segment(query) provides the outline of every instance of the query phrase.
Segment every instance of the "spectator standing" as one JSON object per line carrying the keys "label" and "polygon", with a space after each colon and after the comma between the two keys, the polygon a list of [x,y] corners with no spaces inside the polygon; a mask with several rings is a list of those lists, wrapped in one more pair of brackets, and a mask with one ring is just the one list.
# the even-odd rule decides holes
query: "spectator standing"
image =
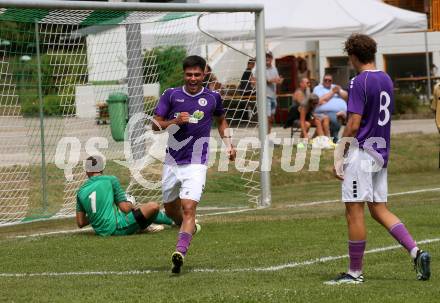
{"label": "spectator standing", "polygon": [[212,69],[209,64],[206,64],[205,69],[205,74],[203,82],[203,86],[211,90],[217,90],[221,88],[221,84],[218,80],[217,76],[212,72]]}
{"label": "spectator standing", "polygon": [[297,73],[297,80],[299,85],[301,81],[301,80],[305,78],[310,78],[310,70],[308,69],[307,62],[304,58],[300,57],[299,56],[297,60],[298,64]]}
{"label": "spectator standing", "polygon": [[[272,65],[273,59],[273,55],[270,51],[266,53],[266,81],[267,85],[266,92],[266,105],[268,120],[268,132],[270,134],[276,110],[277,101],[276,100],[276,85],[283,83],[283,78],[279,76],[278,71],[276,67]],[[252,81],[256,81],[256,68],[254,67],[252,71]]]}
{"label": "spectator standing", "polygon": [[255,66],[255,59],[252,58],[248,60],[246,70],[244,71],[242,76],[240,80],[239,89],[240,90],[242,91],[244,95],[250,95],[254,90],[251,79],[252,73],[252,71]]}

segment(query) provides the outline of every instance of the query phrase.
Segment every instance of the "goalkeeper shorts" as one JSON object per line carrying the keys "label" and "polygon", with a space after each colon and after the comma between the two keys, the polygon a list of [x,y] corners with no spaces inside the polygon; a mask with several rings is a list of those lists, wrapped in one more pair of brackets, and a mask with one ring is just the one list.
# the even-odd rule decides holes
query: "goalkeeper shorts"
{"label": "goalkeeper shorts", "polygon": [[116,229],[112,235],[129,235],[133,234],[137,232],[141,229],[139,225],[136,220],[134,213],[131,211],[127,214],[119,210],[118,210],[116,216],[117,218],[117,222]]}

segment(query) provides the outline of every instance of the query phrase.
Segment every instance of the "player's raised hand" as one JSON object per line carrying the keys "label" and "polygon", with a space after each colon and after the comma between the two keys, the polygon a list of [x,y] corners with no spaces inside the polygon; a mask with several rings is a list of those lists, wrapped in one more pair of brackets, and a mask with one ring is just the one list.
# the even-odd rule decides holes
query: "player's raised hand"
{"label": "player's raised hand", "polygon": [[180,112],[178,116],[176,118],[176,124],[179,125],[185,124],[189,122],[190,116],[191,115],[187,112]]}

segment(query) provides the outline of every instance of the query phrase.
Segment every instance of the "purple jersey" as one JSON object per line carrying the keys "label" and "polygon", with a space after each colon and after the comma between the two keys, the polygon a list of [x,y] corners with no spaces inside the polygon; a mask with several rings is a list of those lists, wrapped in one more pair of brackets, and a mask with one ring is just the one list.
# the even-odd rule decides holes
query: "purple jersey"
{"label": "purple jersey", "polygon": [[347,110],[350,113],[355,113],[362,116],[360,127],[356,136],[360,147],[371,154],[374,157],[379,160],[383,159],[383,167],[387,167],[390,147],[391,113],[392,115],[394,108],[393,82],[385,72],[375,70],[373,71],[364,71],[352,79],[349,88],[349,96]]}
{"label": "purple jersey", "polygon": [[195,164],[207,164],[208,156],[208,147],[213,116],[223,116],[224,110],[220,94],[205,88],[196,95],[192,95],[186,92],[184,87],[169,88],[163,93],[155,110],[155,114],[162,117],[166,120],[172,120],[181,112],[187,112],[191,115],[189,123],[177,126],[173,126],[178,129],[175,134],[172,125],[167,147],[167,152],[165,160],[166,164],[174,165]]}

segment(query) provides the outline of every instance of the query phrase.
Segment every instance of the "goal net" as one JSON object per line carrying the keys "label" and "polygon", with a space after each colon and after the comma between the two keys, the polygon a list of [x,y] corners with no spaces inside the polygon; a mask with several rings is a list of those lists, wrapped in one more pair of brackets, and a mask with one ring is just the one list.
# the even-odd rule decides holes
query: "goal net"
{"label": "goal net", "polygon": [[[129,193],[135,196],[139,202],[161,201],[160,181],[164,147],[164,135],[151,132],[151,116],[161,94],[165,89],[183,85],[181,61],[185,56],[195,54],[206,58],[213,71],[205,84],[222,95],[227,119],[233,131],[234,142],[243,137],[258,137],[255,89],[248,76],[241,80],[249,59],[255,57],[254,13],[216,13],[83,10],[63,10],[0,8],[0,226],[41,219],[74,216],[77,190],[87,177],[83,170],[83,160],[92,154],[101,153],[106,159],[105,173],[118,176]],[[213,127],[208,178],[204,205],[213,209],[248,206],[258,202],[260,194],[259,171],[243,169],[259,161],[258,148],[242,148],[236,163],[241,169],[236,169],[234,164],[222,164],[222,143]],[[230,193],[230,198],[224,199],[222,194]]]}

